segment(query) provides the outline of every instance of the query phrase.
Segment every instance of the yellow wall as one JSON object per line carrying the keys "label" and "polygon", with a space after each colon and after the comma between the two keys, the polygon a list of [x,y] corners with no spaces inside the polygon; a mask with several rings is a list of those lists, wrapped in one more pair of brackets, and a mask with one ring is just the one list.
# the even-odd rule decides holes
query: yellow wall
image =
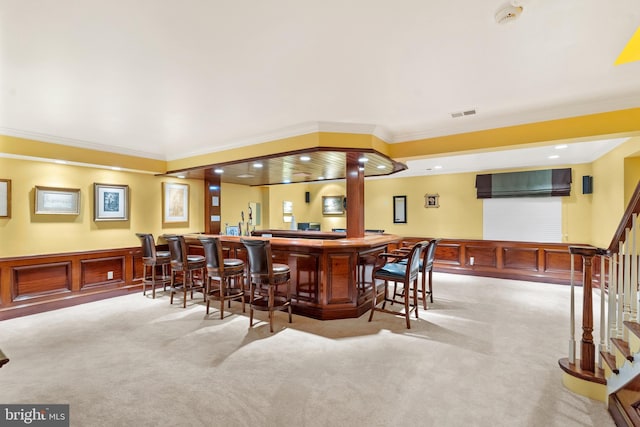
{"label": "yellow wall", "polygon": [[268,205],[268,200],[265,204],[264,195],[264,188],[260,187],[253,187],[242,185],[222,183],[221,188],[221,232],[225,233],[225,225],[237,225],[242,221],[240,213],[244,212],[245,218],[245,227],[249,220],[248,215],[248,206],[250,202],[260,203],[260,224],[256,226],[255,222],[257,218],[254,218],[255,229],[263,229],[266,220],[268,224],[269,219],[268,214],[265,218],[265,209]]}
{"label": "yellow wall", "polygon": [[636,170],[627,170],[627,166],[633,167],[638,163],[631,161],[628,165],[626,159],[636,155],[640,150],[640,136],[630,139],[599,159],[593,162],[593,185],[592,234],[592,245],[604,248],[608,247],[623,215],[635,185],[631,185],[630,180],[639,176],[640,172]]}
{"label": "yellow wall", "polygon": [[[483,201],[476,198],[475,183],[476,172],[405,178],[365,179],[365,229],[382,229],[389,233],[405,236],[435,236],[445,238],[468,239],[483,239]],[[291,225],[283,222],[283,201],[291,201],[296,222],[320,222],[322,231],[346,227],[346,215],[322,216],[322,197],[346,195],[344,182],[330,182],[328,183],[312,183],[269,186],[271,206],[271,222],[261,228],[288,229]],[[563,197],[563,240],[567,242],[587,244],[591,241],[591,217],[592,195],[582,195],[582,175],[592,175],[591,165],[569,165],[573,172],[572,196]],[[407,224],[393,224],[393,195],[407,195]],[[425,208],[424,194],[438,194],[440,198],[440,208]],[[305,191],[310,192],[310,203],[305,202]]]}
{"label": "yellow wall", "polygon": [[[0,178],[12,180],[12,218],[0,218],[0,257],[7,257],[139,246],[140,242],[135,235],[136,231],[153,233],[156,238],[162,233],[183,233],[203,230],[203,183],[196,180],[181,180],[145,174],[23,160],[0,158]],[[130,221],[97,222],[93,221],[93,183],[120,184],[129,186],[130,196]],[[34,188],[40,186],[80,188],[80,215],[34,215]],[[189,227],[179,228],[162,228],[161,190],[163,182],[189,183],[190,188],[190,218]]]}
{"label": "yellow wall", "polygon": [[[12,218],[0,220],[0,257],[6,257],[135,246],[139,244],[134,232],[150,232],[157,236],[164,233],[182,233],[203,231],[203,183],[196,180],[180,180],[146,174],[5,158],[0,158],[0,178],[12,180]],[[407,178],[365,179],[365,229],[383,229],[387,232],[404,236],[436,236],[446,238],[482,239],[482,202],[475,197],[475,172]],[[607,247],[624,211],[629,198],[640,176],[640,136],[631,139],[606,155],[590,164],[569,165],[573,170],[572,196],[563,198],[563,235],[566,242]],[[260,203],[261,223],[256,229],[287,229],[291,225],[283,222],[282,201],[291,201],[296,222],[320,222],[323,231],[346,227],[346,215],[322,216],[322,196],[346,195],[344,182],[313,183],[252,187],[230,184],[222,184],[222,223],[238,224],[241,210],[247,214],[248,202]],[[93,185],[95,183],[126,184],[130,186],[130,221],[106,222],[93,222]],[[81,188],[81,214],[77,216],[34,215],[33,194],[35,185],[75,188]],[[190,225],[184,228],[161,228],[161,185],[163,181],[190,183]],[[393,224],[393,195],[407,195],[407,224]],[[582,175],[593,175],[595,192],[590,195],[581,194]],[[440,208],[424,208],[425,193],[439,193]],[[304,202],[307,190],[310,194],[310,203]]]}

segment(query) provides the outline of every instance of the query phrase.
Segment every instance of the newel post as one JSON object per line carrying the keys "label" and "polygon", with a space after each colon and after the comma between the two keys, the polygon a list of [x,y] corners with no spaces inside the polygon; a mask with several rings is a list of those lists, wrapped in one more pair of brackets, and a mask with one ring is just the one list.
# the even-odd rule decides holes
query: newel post
{"label": "newel post", "polygon": [[578,246],[569,246],[570,255],[578,255],[582,256],[583,262],[583,309],[582,328],[583,330],[581,344],[580,367],[583,371],[595,372],[595,346],[593,340],[593,316],[592,293],[592,261],[594,256],[598,254],[598,249],[594,247]]}

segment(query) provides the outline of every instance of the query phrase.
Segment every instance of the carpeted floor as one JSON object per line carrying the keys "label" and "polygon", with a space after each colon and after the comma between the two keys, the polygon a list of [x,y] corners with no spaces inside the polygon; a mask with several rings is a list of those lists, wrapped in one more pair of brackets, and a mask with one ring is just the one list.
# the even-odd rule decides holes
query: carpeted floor
{"label": "carpeted floor", "polygon": [[190,301],[185,310],[179,302],[171,306],[161,291],[155,300],[136,294],[0,322],[0,347],[12,360],[0,370],[0,403],[70,403],[71,426],[420,426],[614,426],[604,404],[573,394],[562,387],[558,359],[566,356],[569,334],[569,286],[555,285],[435,273],[434,278],[435,303],[406,329],[404,318],[377,312],[369,324],[368,313],[355,320],[319,321],[294,315],[293,323],[288,325],[286,313],[276,313],[276,333],[270,334],[265,313],[256,312],[262,321],[249,330],[248,314],[242,314],[239,303],[233,303],[229,315],[222,321],[216,309],[207,318],[202,300]]}

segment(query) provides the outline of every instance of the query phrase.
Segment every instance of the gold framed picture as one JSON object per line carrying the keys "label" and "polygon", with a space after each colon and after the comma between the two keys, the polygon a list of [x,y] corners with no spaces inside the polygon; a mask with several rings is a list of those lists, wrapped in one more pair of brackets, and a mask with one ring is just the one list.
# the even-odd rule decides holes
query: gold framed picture
{"label": "gold framed picture", "polygon": [[163,212],[162,221],[163,227],[169,226],[173,227],[188,226],[189,222],[189,185],[170,182],[162,182],[162,200]]}

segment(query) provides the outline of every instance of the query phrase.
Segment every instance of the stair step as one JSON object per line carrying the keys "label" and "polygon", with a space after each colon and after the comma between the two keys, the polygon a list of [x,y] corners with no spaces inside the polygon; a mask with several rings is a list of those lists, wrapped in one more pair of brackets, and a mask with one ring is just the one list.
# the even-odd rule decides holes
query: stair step
{"label": "stair step", "polygon": [[629,321],[624,321],[623,323],[627,328],[627,329],[633,333],[638,337],[640,337],[640,323]]}
{"label": "stair step", "polygon": [[610,396],[609,401],[609,411],[616,422],[616,425],[621,426],[640,426],[640,410],[639,412],[640,402],[638,399],[640,390],[640,378],[636,377],[622,389]]}
{"label": "stair step", "polygon": [[621,339],[617,338],[612,338],[611,341],[618,349],[624,356],[628,361],[633,362],[634,359],[632,354],[631,354],[629,346],[627,342]]}
{"label": "stair step", "polygon": [[609,367],[611,371],[615,374],[619,374],[619,370],[616,365],[616,360],[614,355],[608,352],[609,351],[602,350],[600,353],[602,358],[604,361]]}

